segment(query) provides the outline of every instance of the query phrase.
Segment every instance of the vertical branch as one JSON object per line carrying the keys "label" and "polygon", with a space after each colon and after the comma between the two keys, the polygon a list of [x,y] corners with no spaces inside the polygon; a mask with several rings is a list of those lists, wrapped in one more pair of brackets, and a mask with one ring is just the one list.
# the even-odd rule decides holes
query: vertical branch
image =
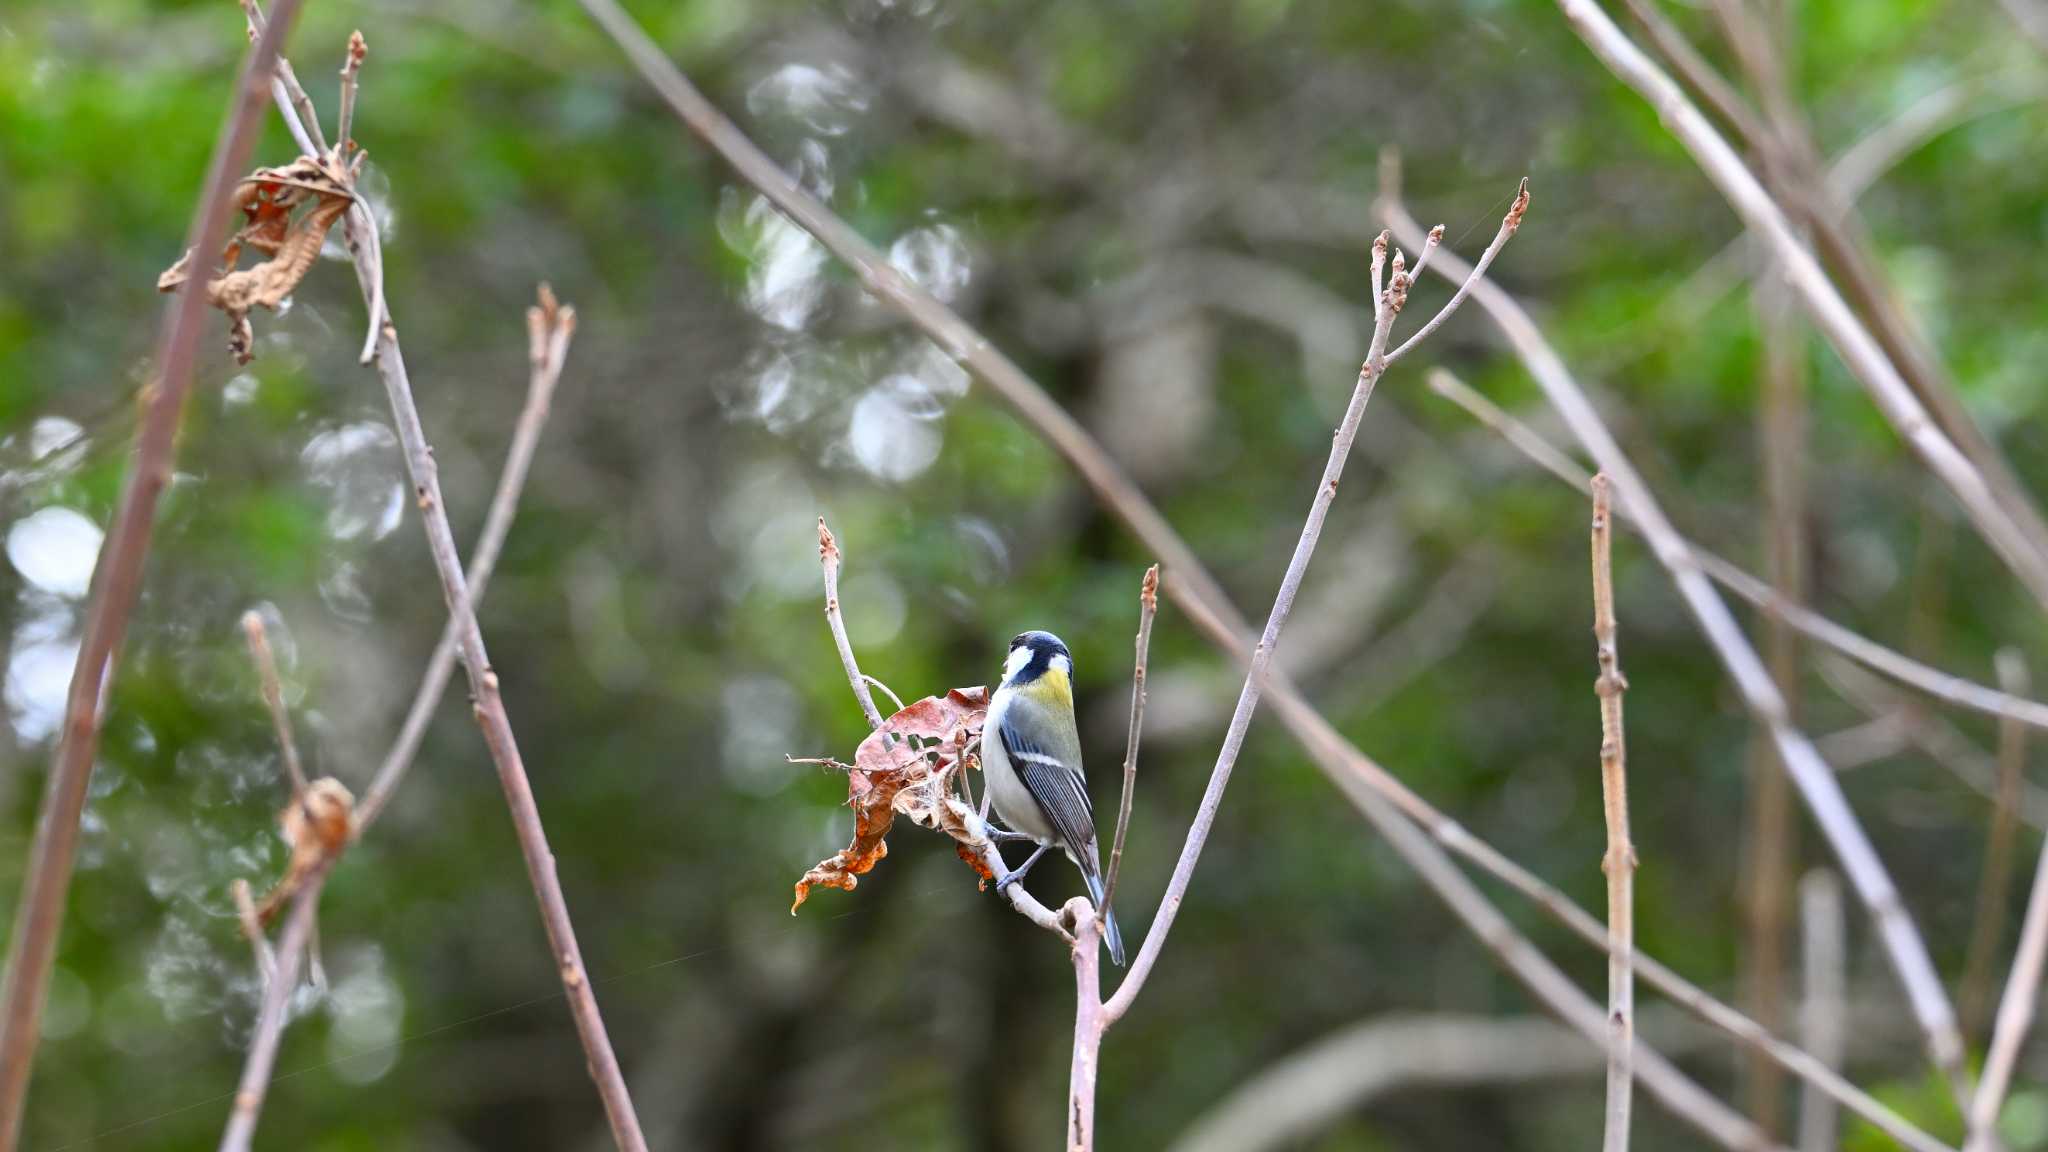
{"label": "vertical branch", "polygon": [[[2004,933],[2026,752],[2026,728],[2009,718],[2000,719],[1997,788],[1990,824],[1958,1009],[1966,1035],[1982,1032],[1985,1025],[1994,957]],[[2003,647],[1995,657],[2002,688],[2025,693],[2030,690],[2027,667],[2018,650]]]}
{"label": "vertical branch", "polygon": [[264,999],[218,1152],[249,1152],[275,1064],[292,997],[297,987],[301,963],[316,921],[319,897],[328,872],[324,865],[298,890],[279,942],[275,960],[276,968],[265,989]]}
{"label": "vertical branch", "polygon": [[[1759,441],[1765,485],[1764,548],[1768,575],[1779,604],[1801,604],[1805,599],[1805,497],[1802,469],[1806,454],[1806,420],[1802,330],[1782,277],[1773,270],[1761,277],[1752,300],[1763,342]],[[1796,850],[1796,832],[1789,784],[1766,726],[1757,725],[1752,745],[1749,778],[1745,972],[1749,1013],[1767,1028],[1779,1030],[1784,1016],[1785,925]],[[1800,698],[1798,633],[1780,610],[1765,611],[1763,654],[1789,714],[1797,716]],[[1747,1064],[1750,1114],[1764,1131],[1778,1132],[1781,1075],[1774,1064],[1753,1054]]]}
{"label": "vertical branch", "polygon": [[201,288],[228,234],[225,207],[234,182],[247,167],[280,46],[297,16],[299,0],[280,0],[277,15],[251,49],[237,83],[187,233],[187,246],[197,264],[189,285],[168,304],[155,355],[156,375],[144,392],[148,407],[119,507],[93,570],[92,591],[52,768],[48,776],[10,940],[4,984],[0,984],[0,1152],[12,1152],[17,1144],[49,973],[53,963],[98,736],[104,682],[140,587],[158,499],[170,479],[178,420],[192,376],[198,339],[206,317],[206,294]]}
{"label": "vertical branch", "polygon": [[[1800,1038],[1809,1052],[1830,1068],[1839,1066],[1844,1056],[1846,1037],[1846,927],[1840,884],[1832,872],[1816,868],[1801,880],[1799,890],[1802,930],[1803,993],[1800,1015]],[[1808,1082],[1800,1092],[1799,1152],[1833,1152],[1837,1147],[1838,1111],[1835,1100]]]}
{"label": "vertical branch", "polygon": [[1132,811],[1139,747],[1145,706],[1147,698],[1146,683],[1150,635],[1157,609],[1159,566],[1155,563],[1146,571],[1141,587],[1141,615],[1135,642],[1132,702],[1127,735],[1127,746],[1118,816],[1106,877],[1102,916],[1106,918],[1110,915],[1117,886],[1128,826]]}
{"label": "vertical branch", "polygon": [[1071,947],[1076,986],[1076,1011],[1070,1067],[1070,1087],[1067,1111],[1066,1152],[1093,1152],[1095,1131],[1094,1106],[1101,1040],[1108,1023],[1100,990],[1100,941],[1102,921],[1081,897],[1070,901],[1063,913],[1074,921],[1074,939]]}
{"label": "vertical branch", "polygon": [[1608,925],[1609,1027],[1604,1152],[1626,1152],[1629,1142],[1633,1065],[1633,877],[1637,861],[1630,836],[1627,806],[1625,734],[1622,697],[1628,683],[1619,668],[1612,582],[1612,512],[1610,486],[1604,473],[1593,476],[1591,539],[1594,623],[1599,674],[1595,686],[1601,717],[1600,761],[1607,844],[1602,866],[1608,889]]}
{"label": "vertical branch", "polygon": [[884,721],[875,704],[866,680],[860,672],[845,629],[838,591],[838,579],[842,555],[824,519],[821,515],[818,522],[819,549],[826,597],[824,610],[831,633],[854,694],[871,729],[880,729]]}
{"label": "vertical branch", "polygon": [[1969,1107],[1967,1152],[1993,1152],[1997,1147],[1995,1129],[2022,1043],[2033,1021],[2045,962],[2048,962],[2048,845],[2040,854],[2017,950],[1999,1006],[1995,1028],[1976,1093]]}

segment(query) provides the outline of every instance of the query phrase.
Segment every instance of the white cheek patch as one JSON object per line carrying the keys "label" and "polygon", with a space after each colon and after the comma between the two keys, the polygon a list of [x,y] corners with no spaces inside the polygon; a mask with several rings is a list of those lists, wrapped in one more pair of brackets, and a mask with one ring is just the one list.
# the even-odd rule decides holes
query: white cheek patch
{"label": "white cheek patch", "polygon": [[1005,666],[1004,679],[1008,680],[1014,678],[1022,668],[1030,662],[1033,654],[1029,647],[1021,645],[1012,649],[1008,654]]}
{"label": "white cheek patch", "polygon": [[1054,655],[1050,661],[1050,666],[1071,679],[1072,675],[1072,663],[1070,657],[1063,655]]}

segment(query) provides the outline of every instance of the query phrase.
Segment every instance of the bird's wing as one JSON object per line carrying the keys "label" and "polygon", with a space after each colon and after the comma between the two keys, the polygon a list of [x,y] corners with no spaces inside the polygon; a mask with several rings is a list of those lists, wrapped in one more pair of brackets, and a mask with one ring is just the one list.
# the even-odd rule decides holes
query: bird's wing
{"label": "bird's wing", "polygon": [[1071,731],[1071,721],[1066,721],[1066,739],[1060,739],[1059,720],[1050,710],[1021,697],[1006,710],[1000,726],[1000,736],[1012,765],[1067,847],[1086,868],[1095,866],[1097,858],[1092,807],[1082,769],[1049,750],[1053,746],[1079,747]]}

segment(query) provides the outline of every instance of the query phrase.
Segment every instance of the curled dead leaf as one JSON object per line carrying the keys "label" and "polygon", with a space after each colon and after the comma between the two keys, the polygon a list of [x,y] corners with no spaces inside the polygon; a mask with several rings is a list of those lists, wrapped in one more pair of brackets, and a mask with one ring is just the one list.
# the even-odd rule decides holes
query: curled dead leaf
{"label": "curled dead leaf", "polygon": [[986,879],[991,877],[975,848],[986,842],[977,814],[954,793],[953,780],[972,760],[987,709],[988,693],[984,687],[972,687],[918,700],[898,711],[860,743],[848,772],[849,804],[856,813],[856,828],[848,847],[813,867],[795,884],[792,914],[804,903],[813,885],[852,890],[861,876],[888,854],[885,838],[898,814],[953,837],[960,855]]}
{"label": "curled dead leaf", "polygon": [[[253,360],[253,330],[247,315],[258,306],[274,311],[310,271],[331,228],[355,200],[348,175],[313,157],[305,156],[282,168],[258,168],[238,185],[234,202],[246,221],[223,248],[221,266],[225,271],[207,284],[208,303],[226,314],[230,324],[229,346],[239,364]],[[189,251],[158,278],[158,291],[174,291],[190,279],[193,254]],[[245,246],[269,258],[245,270],[235,266]]]}
{"label": "curled dead leaf", "polygon": [[331,776],[314,780],[281,811],[280,818],[283,834],[291,852],[285,874],[259,905],[258,919],[267,925],[278,910],[315,872],[332,864],[346,847],[353,833],[353,796],[349,789]]}

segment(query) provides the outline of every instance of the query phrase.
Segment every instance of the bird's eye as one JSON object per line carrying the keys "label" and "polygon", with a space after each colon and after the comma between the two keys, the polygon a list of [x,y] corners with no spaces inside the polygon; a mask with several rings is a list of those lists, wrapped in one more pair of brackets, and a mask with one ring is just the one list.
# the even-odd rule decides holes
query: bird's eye
{"label": "bird's eye", "polygon": [[1023,645],[1025,643],[1027,634],[1019,634],[1011,640],[1010,647],[1013,649]]}

